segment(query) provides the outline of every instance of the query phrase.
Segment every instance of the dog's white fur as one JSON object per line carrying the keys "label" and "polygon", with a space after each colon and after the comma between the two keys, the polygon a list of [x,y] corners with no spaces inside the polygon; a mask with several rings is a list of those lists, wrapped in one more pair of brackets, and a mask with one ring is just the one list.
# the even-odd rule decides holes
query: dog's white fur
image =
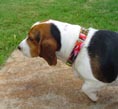
{"label": "dog's white fur", "polygon": [[[92,37],[97,30],[92,28],[89,28],[89,32],[86,40],[85,41],[83,46],[72,67],[75,73],[80,76],[84,79],[84,83],[82,87],[82,90],[91,100],[96,101],[97,101],[98,97],[97,96],[97,92],[101,87],[105,85],[105,83],[101,82],[94,77],[92,71],[91,67],[90,60],[88,53],[87,48]],[[56,25],[60,32],[61,36],[61,47],[60,51],[56,52],[57,57],[63,61],[64,62],[66,62],[73,48],[75,43],[78,39],[78,37],[80,32],[81,26],[77,25],[73,25],[71,24],[58,21],[54,20],[48,20],[50,21],[42,22],[43,23],[52,23]],[[25,38],[20,44],[21,49],[22,47],[22,52],[27,56],[31,56],[28,45]],[[40,24],[40,22],[36,22],[31,28],[35,26]]]}
{"label": "dog's white fur", "polygon": [[30,51],[30,47],[28,45],[26,41],[27,40],[27,36],[19,45],[24,55],[28,57],[31,57]]}

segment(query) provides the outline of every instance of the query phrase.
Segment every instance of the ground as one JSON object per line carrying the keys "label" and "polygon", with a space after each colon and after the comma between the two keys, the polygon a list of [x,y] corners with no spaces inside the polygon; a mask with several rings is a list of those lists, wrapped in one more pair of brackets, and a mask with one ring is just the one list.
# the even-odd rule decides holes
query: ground
{"label": "ground", "polygon": [[72,71],[72,69],[60,61],[58,59],[58,63],[57,65],[52,67],[47,64],[43,59],[39,58],[27,58],[22,55],[18,50],[15,50],[11,55],[7,61],[5,65],[0,71],[0,109],[118,109],[118,83],[117,81],[103,88],[98,92],[99,98],[99,99],[96,103],[89,100],[87,96],[82,93],[80,89],[83,82],[82,79],[76,77]]}

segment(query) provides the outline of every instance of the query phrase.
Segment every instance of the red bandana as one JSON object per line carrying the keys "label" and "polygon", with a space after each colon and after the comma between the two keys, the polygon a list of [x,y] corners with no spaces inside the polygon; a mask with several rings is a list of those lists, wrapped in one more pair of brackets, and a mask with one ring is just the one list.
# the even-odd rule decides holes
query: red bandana
{"label": "red bandana", "polygon": [[72,66],[72,65],[75,60],[83,45],[83,43],[85,40],[87,36],[88,30],[87,30],[83,28],[82,27],[79,35],[79,38],[76,42],[74,47],[71,53],[70,54],[70,55],[66,63],[67,65]]}

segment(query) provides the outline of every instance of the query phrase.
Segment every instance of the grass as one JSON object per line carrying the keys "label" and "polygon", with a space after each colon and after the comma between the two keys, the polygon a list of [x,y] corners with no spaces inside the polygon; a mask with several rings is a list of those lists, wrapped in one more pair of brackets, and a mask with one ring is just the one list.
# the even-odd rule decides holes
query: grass
{"label": "grass", "polygon": [[87,28],[88,27],[92,27],[102,29],[107,29],[115,31],[118,31],[118,0],[0,0],[0,66],[4,64],[6,60],[11,53],[17,46],[22,39],[26,36],[29,29],[34,22],[42,20],[51,19],[56,19],[61,21],[68,22],[81,25]]}

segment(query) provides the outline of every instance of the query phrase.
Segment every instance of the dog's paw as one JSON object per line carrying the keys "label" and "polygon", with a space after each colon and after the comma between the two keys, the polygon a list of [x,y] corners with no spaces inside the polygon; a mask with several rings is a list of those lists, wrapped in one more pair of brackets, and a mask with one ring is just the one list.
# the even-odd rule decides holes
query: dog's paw
{"label": "dog's paw", "polygon": [[89,98],[91,100],[94,102],[95,102],[99,99],[98,98],[97,94],[93,93],[89,94],[90,95],[86,94]]}

